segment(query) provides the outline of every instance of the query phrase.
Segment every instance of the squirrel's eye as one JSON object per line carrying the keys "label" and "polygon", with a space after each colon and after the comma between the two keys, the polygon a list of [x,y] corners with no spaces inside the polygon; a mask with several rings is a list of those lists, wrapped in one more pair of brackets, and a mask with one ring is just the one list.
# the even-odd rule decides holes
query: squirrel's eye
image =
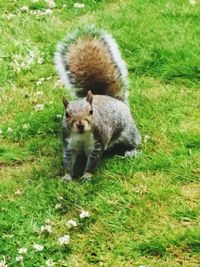
{"label": "squirrel's eye", "polygon": [[92,115],[93,115],[93,109],[90,109],[89,114]]}

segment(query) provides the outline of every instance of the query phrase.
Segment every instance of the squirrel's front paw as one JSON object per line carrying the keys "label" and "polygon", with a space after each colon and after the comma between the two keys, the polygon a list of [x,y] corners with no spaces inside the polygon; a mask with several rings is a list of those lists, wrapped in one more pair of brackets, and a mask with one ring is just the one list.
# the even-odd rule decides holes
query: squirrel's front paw
{"label": "squirrel's front paw", "polygon": [[137,150],[138,149],[132,149],[134,150],[126,151],[125,153],[125,157],[137,157],[138,153],[139,154]]}
{"label": "squirrel's front paw", "polygon": [[66,173],[65,176],[62,177],[62,180],[66,182],[71,181],[72,181],[72,176],[68,173]]}
{"label": "squirrel's front paw", "polygon": [[85,180],[90,180],[92,176],[93,175],[89,172],[85,172],[81,178],[81,179],[87,181]]}

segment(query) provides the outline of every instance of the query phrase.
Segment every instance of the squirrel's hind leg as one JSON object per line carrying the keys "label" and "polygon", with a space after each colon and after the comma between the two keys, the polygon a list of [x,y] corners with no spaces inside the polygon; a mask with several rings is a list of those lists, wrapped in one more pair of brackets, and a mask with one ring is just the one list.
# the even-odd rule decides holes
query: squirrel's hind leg
{"label": "squirrel's hind leg", "polygon": [[123,144],[129,148],[126,152],[125,150],[125,157],[136,157],[139,153],[137,149],[138,147],[141,143],[141,136],[134,123],[130,128],[130,124],[122,133],[121,136],[122,144]]}

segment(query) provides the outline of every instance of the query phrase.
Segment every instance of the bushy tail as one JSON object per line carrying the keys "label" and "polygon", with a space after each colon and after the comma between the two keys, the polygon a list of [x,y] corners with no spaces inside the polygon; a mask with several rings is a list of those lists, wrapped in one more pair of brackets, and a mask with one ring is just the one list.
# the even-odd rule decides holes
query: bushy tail
{"label": "bushy tail", "polygon": [[66,36],[63,42],[58,44],[55,56],[55,60],[56,68],[64,84],[68,89],[72,88],[77,96],[82,97],[87,95],[88,90],[91,90],[93,94],[108,95],[119,99],[128,103],[128,90],[127,67],[121,56],[117,43],[106,31],[99,30],[94,27],[85,27],[87,28],[80,29]]}

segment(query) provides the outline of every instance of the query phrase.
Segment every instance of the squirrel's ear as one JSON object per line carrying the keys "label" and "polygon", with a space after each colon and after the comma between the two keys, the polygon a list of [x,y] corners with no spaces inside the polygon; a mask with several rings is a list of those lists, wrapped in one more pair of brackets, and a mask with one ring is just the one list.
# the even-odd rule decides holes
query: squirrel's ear
{"label": "squirrel's ear", "polygon": [[64,95],[62,101],[65,108],[66,109],[69,103],[65,96]]}
{"label": "squirrel's ear", "polygon": [[87,96],[86,95],[86,99],[91,105],[92,103],[93,96],[91,91],[89,89]]}

